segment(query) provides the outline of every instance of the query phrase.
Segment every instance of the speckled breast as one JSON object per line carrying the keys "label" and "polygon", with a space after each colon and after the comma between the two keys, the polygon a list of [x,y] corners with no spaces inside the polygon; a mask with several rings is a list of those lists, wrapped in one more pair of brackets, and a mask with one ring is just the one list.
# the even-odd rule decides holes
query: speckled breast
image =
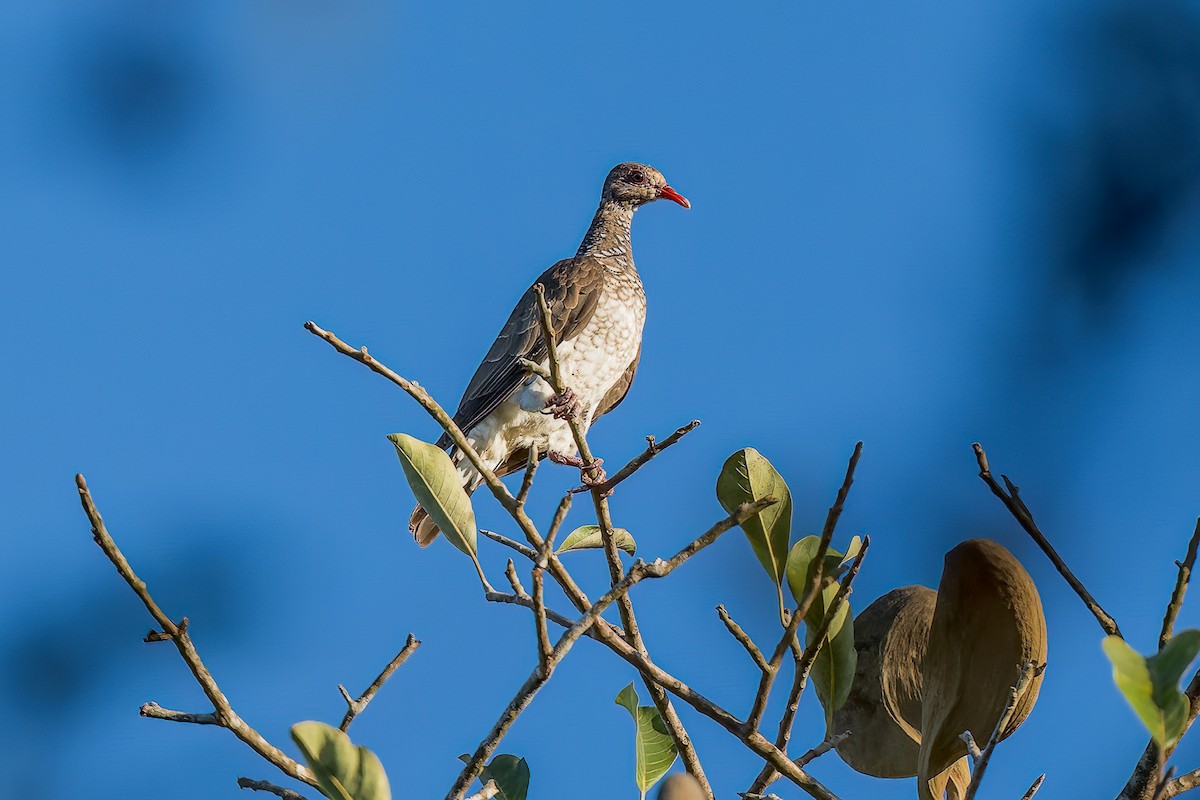
{"label": "speckled breast", "polygon": [[571,351],[564,364],[568,382],[590,414],[612,386],[622,377],[638,353],[646,314],[646,302],[643,288],[636,273],[623,272],[606,281],[601,299],[592,318],[572,343]]}

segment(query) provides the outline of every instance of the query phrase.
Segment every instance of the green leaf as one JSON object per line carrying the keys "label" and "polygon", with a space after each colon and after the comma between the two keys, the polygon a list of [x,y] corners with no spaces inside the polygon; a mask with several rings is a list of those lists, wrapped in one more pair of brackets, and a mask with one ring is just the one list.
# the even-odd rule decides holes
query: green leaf
{"label": "green leaf", "polygon": [[[483,784],[490,780],[494,780],[499,790],[497,797],[501,800],[526,800],[530,778],[530,770],[525,759],[509,754],[501,754],[494,757],[490,763],[482,769],[480,779]],[[470,759],[469,755],[463,754],[458,758],[465,763],[469,763]]]}
{"label": "green leaf", "polygon": [[321,722],[306,721],[292,725],[291,734],[317,780],[320,792],[332,800],[391,800],[390,787],[383,767],[373,752],[363,746],[355,747],[345,732]]}
{"label": "green leaf", "polygon": [[404,434],[396,433],[387,437],[395,446],[410,487],[417,500],[444,535],[459,550],[473,557],[477,551],[477,536],[474,512],[469,497],[463,488],[461,477],[447,454],[435,445],[424,442]]}
{"label": "green leaf", "polygon": [[[779,501],[741,523],[741,527],[760,562],[779,588],[785,573],[791,527],[792,501],[787,484],[766,458],[750,447],[732,454],[724,463],[716,485],[717,498],[725,510],[732,514],[739,505],[772,496]],[[782,591],[780,587],[779,598],[782,610]]]}
{"label": "green leaf", "polygon": [[[849,602],[844,602],[829,627],[826,642],[822,645],[814,661],[810,675],[820,701],[824,709],[827,727],[831,725],[834,712],[844,705],[849,695],[857,663],[857,652],[854,646],[853,620]],[[789,588],[797,604],[801,603],[808,591],[816,571],[815,558],[820,541],[818,536],[808,536],[797,542],[790,551],[787,562],[787,577]],[[817,595],[805,618],[806,634],[806,646],[812,645],[817,631],[841,585],[834,580]],[[824,575],[832,577],[846,558],[839,551],[828,548],[824,560]],[[856,547],[856,542],[852,540],[851,549]],[[861,549],[861,541],[856,548]]]}
{"label": "green leaf", "polygon": [[[603,545],[601,529],[596,525],[587,525],[577,528],[568,535],[555,552],[559,554],[566,552],[587,549],[602,549]],[[620,528],[613,529],[614,537],[614,542],[618,549],[622,550],[631,555],[636,552],[636,542],[632,536],[627,530]]]}
{"label": "green leaf", "polygon": [[1118,636],[1107,636],[1101,646],[1113,666],[1113,680],[1161,749],[1172,746],[1185,730],[1189,708],[1188,701],[1179,689],[1179,681],[1184,672],[1200,652],[1200,630],[1184,630],[1175,635],[1160,652],[1145,659]]}
{"label": "green leaf", "polygon": [[640,706],[634,684],[630,683],[615,697],[615,702],[628,710],[635,722],[635,782],[643,796],[668,771],[675,760],[677,753],[674,742],[655,707]]}

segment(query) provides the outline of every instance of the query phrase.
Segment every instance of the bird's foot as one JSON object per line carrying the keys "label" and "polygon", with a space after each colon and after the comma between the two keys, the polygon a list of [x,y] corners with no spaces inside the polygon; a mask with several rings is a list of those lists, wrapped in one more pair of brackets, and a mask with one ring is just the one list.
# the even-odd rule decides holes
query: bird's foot
{"label": "bird's foot", "polygon": [[577,417],[581,409],[581,404],[579,398],[568,386],[563,392],[552,397],[548,400],[544,413],[551,413],[556,419],[565,420],[572,420]]}
{"label": "bird's foot", "polygon": [[[603,467],[604,459],[594,458],[590,465],[585,466],[581,458],[552,451],[548,451],[548,457],[555,463],[580,469],[580,476],[582,485],[571,490],[571,493],[579,493],[589,491],[604,484],[607,480],[607,475]],[[611,489],[604,492],[601,496],[606,497],[613,495]]]}

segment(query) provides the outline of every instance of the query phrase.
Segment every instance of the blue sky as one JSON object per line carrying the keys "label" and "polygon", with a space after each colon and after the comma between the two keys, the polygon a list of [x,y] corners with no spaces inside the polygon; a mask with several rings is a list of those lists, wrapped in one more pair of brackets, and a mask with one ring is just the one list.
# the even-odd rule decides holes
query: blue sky
{"label": "blue sky", "polygon": [[[0,9],[0,147],[6,155],[2,186],[6,392],[0,395],[7,467],[0,494],[8,557],[0,561],[0,710],[12,723],[0,760],[22,797],[229,797],[237,776],[277,777],[226,731],[138,719],[141,702],[204,712],[204,700],[170,646],[141,644],[149,619],[90,541],[71,478],[84,471],[114,535],[170,614],[190,617],[194,639],[239,712],[282,747],[292,721],[341,718],[336,683],[364,687],[413,630],[425,643],[352,729],[377,752],[406,797],[440,797],[535,661],[532,621],[521,609],[483,604],[468,561],[444,542],[420,552],[404,530],[411,499],[386,433],[436,437],[435,425],[399,392],[301,330],[311,318],[453,403],[517,297],[545,266],[575,251],[612,164],[637,159],[657,166],[694,207],[651,206],[637,216],[633,238],[650,305],[642,367],[628,402],[594,429],[593,447],[614,465],[694,417],[704,425],[614,496],[614,514],[650,558],[671,553],[723,515],[712,491],[723,458],[744,445],[767,454],[792,485],[797,536],[818,530],[855,440],[866,449],[838,536],[871,533],[873,547],[851,600],[858,610],[893,586],[937,583],[943,553],[963,538],[992,536],[1021,558],[1042,591],[1050,633],[1049,667],[1038,708],[992,762],[985,795],[1018,797],[1038,773],[1050,772],[1039,798],[1115,795],[1146,739],[1111,684],[1093,620],[976,477],[970,442],[983,440],[995,468],[1012,474],[1045,531],[1142,651],[1152,647],[1175,568],[1199,510],[1197,194],[1173,194],[1147,235],[1119,257],[1080,257],[1069,234],[1096,197],[1093,157],[1149,116],[1131,99],[1165,83],[1100,55],[1132,38],[1117,4],[781,4],[758,10],[669,2],[447,6],[195,3],[165,11],[149,3],[37,3]],[[719,601],[762,643],[774,637],[774,593],[738,532],[666,581],[636,589],[640,622],[657,661],[739,715],[748,707],[755,671],[712,613]],[[634,674],[593,642],[581,642],[501,748],[530,759],[535,798],[581,788],[586,797],[634,797],[630,723],[612,699]],[[713,724],[681,710],[720,798],[744,789],[757,770],[753,757]],[[811,771],[844,797],[911,798],[913,781],[874,782],[825,755]],[[573,475],[547,466],[531,505],[544,521]],[[820,710],[808,696],[793,738],[799,750],[821,739]],[[584,553],[570,561],[595,594],[605,579],[600,561]],[[481,525],[511,531],[497,507],[480,498]],[[481,557],[500,583],[505,552],[484,542]],[[1195,24],[1182,4],[1156,3],[1150,13]],[[1200,745],[1186,744],[1177,756],[1183,769],[1200,765]],[[1163,130],[1188,130],[1168,96]]]}

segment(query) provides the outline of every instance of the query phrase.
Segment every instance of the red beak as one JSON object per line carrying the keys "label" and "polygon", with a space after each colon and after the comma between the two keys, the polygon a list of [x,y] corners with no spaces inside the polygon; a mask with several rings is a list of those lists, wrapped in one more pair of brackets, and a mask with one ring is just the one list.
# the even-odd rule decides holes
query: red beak
{"label": "red beak", "polygon": [[665,198],[677,203],[685,208],[690,208],[690,202],[667,184],[658,190],[658,198]]}

